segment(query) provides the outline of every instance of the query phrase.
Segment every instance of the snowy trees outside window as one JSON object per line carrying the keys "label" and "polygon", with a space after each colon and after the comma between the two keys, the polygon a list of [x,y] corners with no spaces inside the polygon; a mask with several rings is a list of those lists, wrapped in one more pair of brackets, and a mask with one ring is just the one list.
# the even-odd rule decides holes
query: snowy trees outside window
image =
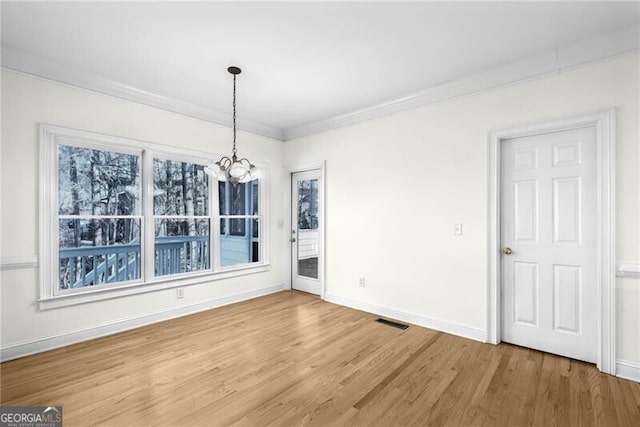
{"label": "snowy trees outside window", "polygon": [[140,250],[141,222],[140,202],[141,198],[140,156],[116,152],[65,145],[59,145],[58,150],[58,189],[59,289],[66,289],[141,279],[141,254]]}
{"label": "snowy trees outside window", "polygon": [[208,215],[209,193],[208,178],[204,171],[204,166],[193,163],[154,159],[153,165],[155,232],[155,275],[161,276],[210,269],[210,219]]}
{"label": "snowy trees outside window", "polygon": [[107,290],[114,295],[133,293],[138,286],[145,291],[154,286],[164,288],[180,283],[192,283],[226,277],[233,276],[253,267],[267,267],[261,224],[265,220],[263,210],[265,172],[260,170],[253,181],[236,185],[216,181],[204,173],[204,166],[217,157],[211,154],[60,127],[41,125],[42,174],[41,185],[41,300],[50,306],[70,305],[57,298],[70,296],[68,301],[86,301],[105,298],[89,290]]}
{"label": "snowy trees outside window", "polygon": [[317,229],[319,224],[318,219],[318,179],[313,179],[309,180],[303,180],[298,182],[298,228],[301,230],[313,230]]}

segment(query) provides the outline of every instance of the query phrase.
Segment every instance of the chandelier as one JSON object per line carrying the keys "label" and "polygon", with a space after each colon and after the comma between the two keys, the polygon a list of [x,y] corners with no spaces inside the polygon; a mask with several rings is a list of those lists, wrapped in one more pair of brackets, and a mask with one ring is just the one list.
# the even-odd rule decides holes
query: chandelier
{"label": "chandelier", "polygon": [[227,70],[233,77],[233,146],[231,158],[224,156],[218,161],[209,165],[204,168],[205,173],[223,181],[228,180],[234,185],[243,182],[248,182],[251,178],[251,173],[255,171],[255,166],[246,158],[238,159],[236,145],[236,76],[241,73],[241,68],[234,66],[230,66]]}

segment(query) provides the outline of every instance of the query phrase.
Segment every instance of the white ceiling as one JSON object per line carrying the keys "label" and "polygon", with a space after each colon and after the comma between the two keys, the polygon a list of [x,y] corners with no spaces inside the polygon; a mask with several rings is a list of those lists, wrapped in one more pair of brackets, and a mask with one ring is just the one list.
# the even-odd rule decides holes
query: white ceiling
{"label": "white ceiling", "polygon": [[228,115],[231,101],[231,78],[225,67],[234,64],[244,69],[238,80],[238,116],[282,131],[401,97],[531,56],[543,51],[640,25],[640,2],[539,3],[359,2],[214,3],[208,2],[186,3],[149,2],[137,3],[98,3],[10,2],[2,1],[2,31],[3,65],[5,51],[19,52],[26,56],[56,63],[68,69],[101,77],[139,91],[147,92]]}

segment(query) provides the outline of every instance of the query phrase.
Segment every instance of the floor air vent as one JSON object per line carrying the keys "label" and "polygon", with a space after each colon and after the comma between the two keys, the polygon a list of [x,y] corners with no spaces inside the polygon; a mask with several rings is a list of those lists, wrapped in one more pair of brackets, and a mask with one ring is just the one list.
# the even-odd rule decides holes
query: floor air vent
{"label": "floor air vent", "polygon": [[403,330],[408,329],[409,325],[404,324],[389,320],[381,318],[379,318],[375,321],[391,327],[392,327]]}

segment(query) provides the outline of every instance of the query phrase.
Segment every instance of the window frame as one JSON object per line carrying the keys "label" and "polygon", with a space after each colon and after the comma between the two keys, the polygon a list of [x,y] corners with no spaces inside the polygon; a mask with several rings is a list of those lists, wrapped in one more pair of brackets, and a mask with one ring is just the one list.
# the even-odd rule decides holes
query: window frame
{"label": "window frame", "polygon": [[[231,278],[270,270],[268,247],[269,237],[268,227],[262,226],[259,238],[260,260],[256,262],[220,267],[220,234],[219,230],[220,216],[218,206],[218,181],[209,176],[208,209],[210,224],[210,269],[164,276],[154,276],[154,250],[147,250],[154,247],[154,227],[155,215],[153,209],[153,159],[161,159],[206,164],[217,160],[221,155],[211,153],[86,131],[44,124],[40,124],[40,215],[39,224],[40,292],[38,301],[40,309],[54,308],[96,301]],[[58,193],[58,148],[60,144],[136,155],[140,156],[141,207],[140,214],[140,247],[142,264],[140,280],[120,282],[89,287],[63,290],[59,290]],[[261,224],[269,224],[269,164],[256,162],[259,193],[259,220]]]}
{"label": "window frame", "polygon": [[[262,188],[260,185],[260,176],[258,176],[258,205],[259,209],[258,214],[252,214],[248,213],[251,209],[253,205],[253,189],[249,187],[253,185],[254,180],[245,183],[244,193],[245,207],[245,214],[230,214],[229,212],[221,213],[219,208],[217,213],[219,219],[217,232],[220,233],[220,243],[223,235],[229,239],[236,239],[240,240],[247,239],[250,247],[250,256],[253,257],[253,226],[248,226],[251,221],[258,220],[258,230],[264,229],[263,220],[263,216],[260,207],[262,203],[261,194]],[[231,234],[231,224],[234,219],[245,220],[245,229],[242,235]],[[225,187],[225,199],[224,204],[228,207],[230,207],[232,196],[230,190],[232,184],[225,181],[218,181],[217,196],[219,201],[219,184],[224,183]],[[216,258],[221,264],[216,266],[216,270],[221,271],[231,270],[239,266],[251,264],[255,264],[255,262],[233,264],[226,266],[222,266],[222,257]],[[260,261],[262,258],[262,239],[259,231],[258,238],[258,255]],[[221,221],[225,221],[225,234],[220,232]]]}
{"label": "window frame", "polygon": [[[140,251],[142,260],[144,252],[144,244],[143,239],[144,235],[143,176],[142,172],[143,150],[122,146],[115,147],[106,145],[99,141],[94,143],[80,138],[61,136],[53,142],[51,163],[54,174],[51,177],[51,185],[55,189],[51,195],[51,203],[53,211],[49,213],[52,240],[51,245],[52,252],[50,254],[52,265],[51,278],[59,276],[57,267],[60,261],[59,252],[59,228],[58,226],[60,217],[73,216],[71,215],[59,215],[58,193],[59,171],[58,147],[61,145],[77,147],[87,149],[95,149],[114,152],[122,154],[135,155],[139,157],[140,163],[138,168],[140,175],[140,187],[139,191],[140,203],[140,209],[138,215],[128,215],[133,219],[139,219],[140,223]],[[82,288],[60,290],[57,279],[52,285],[52,295],[56,297],[71,294],[83,292]],[[121,215],[77,215],[78,219],[128,217]],[[144,274],[141,270],[141,278],[137,280],[126,281],[116,283],[124,285],[134,285],[143,283]],[[44,169],[40,169],[44,173]]]}
{"label": "window frame", "polygon": [[[148,277],[152,278],[149,282],[155,282],[173,278],[178,279],[185,277],[190,277],[195,274],[208,273],[213,273],[218,271],[215,267],[215,260],[217,252],[215,251],[214,242],[216,239],[212,230],[214,218],[214,201],[212,197],[217,196],[217,191],[211,188],[216,186],[217,181],[209,177],[208,187],[208,201],[207,206],[208,216],[198,217],[201,218],[208,218],[210,222],[209,231],[209,245],[211,256],[209,269],[161,276],[155,276],[155,250],[149,251],[143,254],[145,258],[145,273],[142,277]],[[200,157],[183,155],[179,156],[156,151],[148,151],[152,170],[154,160],[166,160],[178,162],[187,162],[197,164],[207,163]],[[154,201],[153,197],[154,187],[153,179],[150,180],[151,194],[150,199],[145,199],[146,204],[143,204],[143,220],[146,226],[150,230],[155,230],[155,220],[162,215],[156,215],[154,209]],[[148,233],[142,233],[146,241],[148,236],[147,247],[152,247],[155,249],[155,233],[152,231]],[[176,215],[174,218],[185,217]]]}

